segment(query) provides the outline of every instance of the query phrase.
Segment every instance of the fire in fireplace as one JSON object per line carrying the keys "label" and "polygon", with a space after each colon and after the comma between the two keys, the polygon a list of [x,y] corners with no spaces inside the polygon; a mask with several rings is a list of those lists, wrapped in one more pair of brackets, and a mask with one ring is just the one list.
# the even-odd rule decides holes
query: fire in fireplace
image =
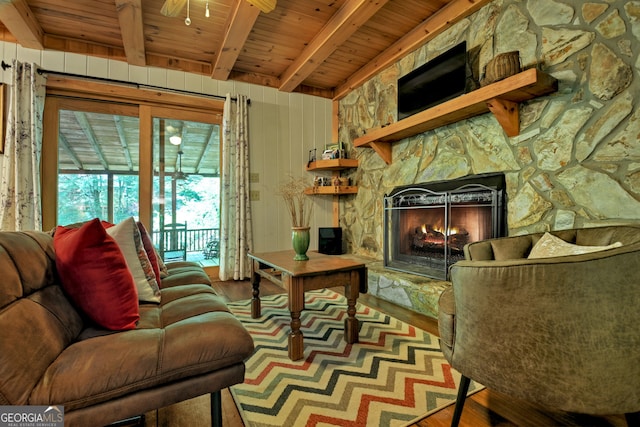
{"label": "fire in fireplace", "polygon": [[399,187],[384,197],[384,264],[387,268],[444,280],[448,279],[448,267],[464,257],[463,248],[468,243],[489,238],[504,236],[506,232],[506,223],[505,182],[504,174],[484,174],[467,176],[459,179]]}

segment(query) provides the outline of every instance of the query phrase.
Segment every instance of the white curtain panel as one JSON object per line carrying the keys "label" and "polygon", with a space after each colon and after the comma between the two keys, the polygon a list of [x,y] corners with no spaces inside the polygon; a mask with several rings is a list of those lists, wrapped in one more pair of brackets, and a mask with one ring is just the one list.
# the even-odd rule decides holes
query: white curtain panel
{"label": "white curtain panel", "polygon": [[251,276],[251,265],[247,254],[252,250],[253,244],[251,212],[249,194],[249,151],[248,128],[248,98],[243,95],[237,95],[235,103],[227,93],[223,112],[221,196],[221,232],[219,278],[223,280],[242,280]]}
{"label": "white curtain panel", "polygon": [[38,71],[38,67],[33,64],[24,63],[14,60],[12,64],[12,81],[10,87],[9,102],[2,174],[0,178],[0,230],[14,231],[23,230],[42,230],[40,171],[42,141],[42,122],[46,89],[46,77]]}

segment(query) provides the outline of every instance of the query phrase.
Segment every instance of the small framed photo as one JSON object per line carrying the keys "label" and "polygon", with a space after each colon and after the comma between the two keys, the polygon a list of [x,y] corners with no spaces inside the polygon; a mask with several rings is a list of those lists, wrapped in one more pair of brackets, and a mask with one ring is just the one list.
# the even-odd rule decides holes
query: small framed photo
{"label": "small framed photo", "polygon": [[339,143],[327,144],[325,145],[325,149],[322,155],[322,160],[335,159],[346,158],[346,152],[343,148],[343,145],[340,141]]}
{"label": "small framed photo", "polygon": [[339,154],[339,150],[335,150],[327,149],[322,154],[322,160],[324,160],[337,159]]}

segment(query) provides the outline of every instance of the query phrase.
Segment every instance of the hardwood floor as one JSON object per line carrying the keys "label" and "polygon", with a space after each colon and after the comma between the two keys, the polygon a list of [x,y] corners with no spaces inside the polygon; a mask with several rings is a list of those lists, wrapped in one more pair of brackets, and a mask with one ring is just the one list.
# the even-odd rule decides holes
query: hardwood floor
{"label": "hardwood floor", "polygon": [[[513,426],[522,427],[571,426],[590,427],[622,427],[627,425],[623,415],[615,415],[598,417],[554,411],[542,408],[524,401],[512,398],[497,392],[485,389],[467,398],[460,423],[460,427],[487,427],[492,426],[509,427]],[[431,333],[437,335],[437,321],[370,295],[364,294],[359,297],[358,301],[378,310]],[[237,301],[251,298],[251,286],[248,281],[240,282],[213,282],[213,289],[227,301]],[[421,420],[409,427],[449,427],[455,405],[451,405]],[[226,389],[223,393],[223,426],[228,427],[244,427],[230,392]],[[282,289],[266,281],[260,283],[260,296],[282,293]],[[343,288],[332,288],[338,292],[343,293]]]}

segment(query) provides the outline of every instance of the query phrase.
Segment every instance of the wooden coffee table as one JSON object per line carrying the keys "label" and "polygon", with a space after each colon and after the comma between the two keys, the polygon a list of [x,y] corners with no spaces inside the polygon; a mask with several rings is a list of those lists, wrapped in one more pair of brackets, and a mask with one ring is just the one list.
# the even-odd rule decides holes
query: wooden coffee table
{"label": "wooden coffee table", "polygon": [[248,255],[252,260],[252,285],[253,289],[252,308],[252,318],[259,318],[261,314],[261,308],[259,296],[259,285],[262,277],[284,288],[288,293],[288,303],[291,314],[291,330],[288,340],[288,354],[290,359],[295,361],[303,358],[303,335],[300,329],[301,324],[300,316],[305,304],[304,294],[307,291],[322,289],[337,286],[344,286],[347,300],[347,316],[344,322],[344,338],[349,343],[358,343],[359,324],[355,316],[356,310],[355,306],[361,289],[366,290],[367,273],[366,264],[337,256],[326,255],[315,252],[308,252],[309,261],[294,261],[294,250],[286,251],[259,253],[252,253]]}

